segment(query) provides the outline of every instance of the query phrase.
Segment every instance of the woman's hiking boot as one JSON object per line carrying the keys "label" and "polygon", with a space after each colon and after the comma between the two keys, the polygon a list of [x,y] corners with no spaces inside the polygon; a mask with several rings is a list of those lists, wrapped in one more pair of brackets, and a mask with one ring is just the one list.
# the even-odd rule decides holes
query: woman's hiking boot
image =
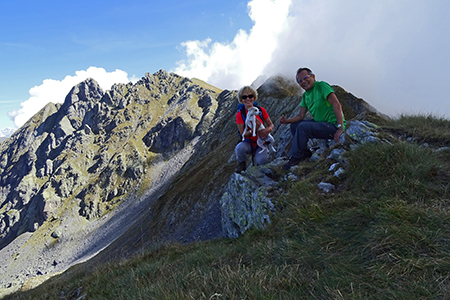
{"label": "woman's hiking boot", "polygon": [[240,173],[246,170],[246,163],[245,161],[243,162],[238,162],[238,164],[235,170],[235,173],[241,174]]}

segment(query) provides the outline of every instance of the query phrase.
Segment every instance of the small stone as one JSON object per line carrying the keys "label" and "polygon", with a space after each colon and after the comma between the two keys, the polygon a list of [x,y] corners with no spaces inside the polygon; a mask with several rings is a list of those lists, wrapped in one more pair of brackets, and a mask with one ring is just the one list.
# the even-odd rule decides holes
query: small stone
{"label": "small stone", "polygon": [[61,233],[58,229],[54,231],[51,235],[51,237],[55,238],[56,239],[60,238],[61,234]]}
{"label": "small stone", "polygon": [[332,184],[323,182],[320,182],[318,185],[319,188],[324,191],[328,193],[329,192],[335,188],[336,187]]}

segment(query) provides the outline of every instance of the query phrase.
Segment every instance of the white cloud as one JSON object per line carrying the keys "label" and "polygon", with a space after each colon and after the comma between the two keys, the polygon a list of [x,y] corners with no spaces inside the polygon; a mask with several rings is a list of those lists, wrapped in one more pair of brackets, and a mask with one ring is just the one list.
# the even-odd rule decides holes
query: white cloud
{"label": "white cloud", "polygon": [[75,72],[75,76],[66,76],[63,80],[45,79],[41,85],[33,87],[29,91],[30,98],[27,100],[21,103],[21,108],[16,111],[9,112],[8,115],[14,122],[15,126],[20,127],[49,102],[58,103],[63,103],[66,96],[70,91],[72,87],[88,78],[94,78],[103,90],[109,90],[114,83],[127,83],[135,79],[129,79],[126,72],[118,69],[112,72],[107,72],[104,68],[90,67],[86,70],[78,71]]}
{"label": "white cloud", "polygon": [[450,36],[446,31],[450,26],[450,2],[439,0],[422,1],[414,0],[380,0],[376,1],[342,0],[313,1],[305,0],[253,0],[248,3],[249,15],[254,23],[250,31],[238,31],[233,41],[228,43],[219,43],[209,39],[202,41],[189,41],[182,44],[186,51],[187,59],[180,62],[174,72],[189,77],[197,77],[221,88],[236,89],[243,85],[252,83],[259,75],[271,76],[281,74],[293,77],[298,67],[308,66],[315,72],[318,79],[339,85],[356,96],[364,99],[384,113],[395,115],[402,113],[431,113],[441,116],[450,117],[450,106],[444,86],[450,81],[450,61],[446,50],[450,47]]}
{"label": "white cloud", "polygon": [[277,37],[284,30],[285,20],[288,15],[291,0],[253,0],[248,3],[249,15],[254,23],[253,27],[248,34],[244,29],[238,31],[233,41],[229,43],[223,43],[213,42],[210,38],[203,41],[188,41],[180,45],[185,48],[187,59],[178,63],[178,67],[173,72],[188,77],[196,77],[222,88],[236,88],[242,84],[251,84],[262,71],[267,63],[272,60],[272,55],[277,46]]}

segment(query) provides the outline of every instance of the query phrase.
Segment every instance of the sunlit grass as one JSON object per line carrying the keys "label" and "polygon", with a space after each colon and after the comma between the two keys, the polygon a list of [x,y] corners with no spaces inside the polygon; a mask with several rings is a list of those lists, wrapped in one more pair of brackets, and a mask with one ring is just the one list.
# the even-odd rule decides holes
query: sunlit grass
{"label": "sunlit grass", "polygon": [[402,134],[404,138],[412,138],[420,142],[427,142],[445,146],[450,146],[450,120],[433,115],[401,115],[397,118],[382,123],[382,126],[387,129],[394,130]]}

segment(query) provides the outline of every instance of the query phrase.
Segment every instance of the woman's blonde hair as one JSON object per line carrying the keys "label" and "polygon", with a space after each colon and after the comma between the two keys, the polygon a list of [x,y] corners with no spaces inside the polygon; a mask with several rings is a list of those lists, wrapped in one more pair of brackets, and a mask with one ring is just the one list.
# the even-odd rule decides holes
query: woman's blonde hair
{"label": "woman's blonde hair", "polygon": [[253,94],[254,98],[253,102],[254,101],[256,101],[258,97],[258,93],[257,92],[253,87],[249,86],[243,86],[238,92],[238,100],[241,104],[242,102],[242,98],[241,98],[243,93],[245,92],[249,92]]}

